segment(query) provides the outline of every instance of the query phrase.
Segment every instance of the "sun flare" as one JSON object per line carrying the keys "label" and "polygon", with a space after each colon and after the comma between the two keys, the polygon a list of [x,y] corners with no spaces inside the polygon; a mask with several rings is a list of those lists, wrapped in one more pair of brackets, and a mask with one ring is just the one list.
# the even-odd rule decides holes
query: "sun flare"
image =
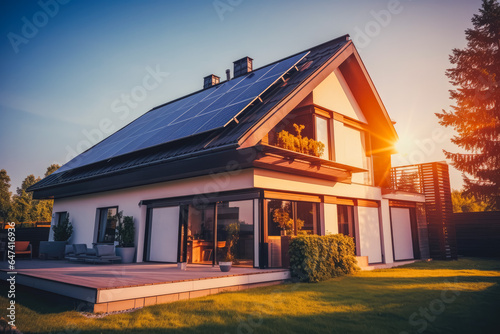
{"label": "sun flare", "polygon": [[413,147],[414,143],[411,137],[407,136],[401,136],[398,141],[394,145],[399,155],[406,156],[410,153]]}

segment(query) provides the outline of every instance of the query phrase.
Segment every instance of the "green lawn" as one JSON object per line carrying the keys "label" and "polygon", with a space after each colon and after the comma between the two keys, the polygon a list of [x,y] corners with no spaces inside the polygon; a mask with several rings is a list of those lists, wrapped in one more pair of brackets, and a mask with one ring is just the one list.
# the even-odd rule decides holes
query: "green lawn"
{"label": "green lawn", "polygon": [[[287,284],[238,292],[225,293],[192,300],[148,307],[129,313],[111,315],[100,318],[86,318],[78,312],[61,305],[61,301],[44,295],[34,295],[32,291],[17,294],[17,326],[23,333],[185,333],[189,332],[212,333],[342,333],[498,333],[500,314],[500,260],[472,259],[462,259],[458,261],[444,262],[439,261],[423,262],[392,269],[364,272],[315,284]],[[7,300],[2,293],[0,306],[4,311],[7,306]]]}

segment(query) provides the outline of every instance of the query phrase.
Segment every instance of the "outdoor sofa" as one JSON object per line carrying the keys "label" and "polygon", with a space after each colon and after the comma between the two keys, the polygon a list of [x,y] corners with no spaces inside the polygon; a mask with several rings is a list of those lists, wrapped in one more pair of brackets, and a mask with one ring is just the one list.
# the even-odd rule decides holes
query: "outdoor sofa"
{"label": "outdoor sofa", "polygon": [[121,261],[121,257],[116,255],[114,245],[95,245],[94,248],[87,248],[87,244],[75,244],[71,245],[66,245],[66,254],[65,259],[71,261],[77,261],[89,263],[108,263],[117,262]]}

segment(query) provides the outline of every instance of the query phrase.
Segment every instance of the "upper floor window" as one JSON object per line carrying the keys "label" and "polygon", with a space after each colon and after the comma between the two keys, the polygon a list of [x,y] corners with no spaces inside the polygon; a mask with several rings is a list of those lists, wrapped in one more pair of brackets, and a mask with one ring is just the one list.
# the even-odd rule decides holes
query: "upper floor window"
{"label": "upper floor window", "polygon": [[58,225],[62,223],[66,218],[68,214],[68,212],[64,211],[60,212],[57,212],[56,215],[56,225]]}
{"label": "upper floor window", "polygon": [[320,142],[324,144],[324,149],[320,158],[330,160],[332,156],[331,155],[330,144],[331,140],[329,123],[330,120],[324,117],[315,115],[316,138],[315,139]]}
{"label": "upper floor window", "polygon": [[98,226],[97,243],[114,243],[115,239],[115,231],[117,223],[116,215],[118,211],[118,207],[109,207],[103,208],[98,209]]}

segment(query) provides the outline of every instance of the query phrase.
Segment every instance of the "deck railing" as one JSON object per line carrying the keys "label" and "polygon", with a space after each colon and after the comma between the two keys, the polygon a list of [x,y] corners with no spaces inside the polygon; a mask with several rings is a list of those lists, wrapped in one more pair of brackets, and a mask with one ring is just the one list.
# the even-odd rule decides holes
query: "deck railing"
{"label": "deck railing", "polygon": [[422,171],[422,165],[409,165],[407,166],[400,166],[391,168],[391,189],[396,190],[417,193],[424,193]]}

